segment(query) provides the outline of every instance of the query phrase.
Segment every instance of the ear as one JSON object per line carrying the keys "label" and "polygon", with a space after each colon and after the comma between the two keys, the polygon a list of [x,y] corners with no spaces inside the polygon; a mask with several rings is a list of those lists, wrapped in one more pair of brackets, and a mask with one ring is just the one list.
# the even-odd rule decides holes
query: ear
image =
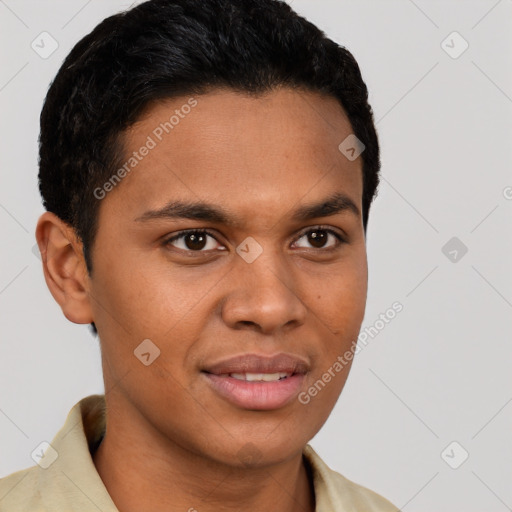
{"label": "ear", "polygon": [[86,324],[93,322],[93,318],[89,298],[90,281],[82,251],[83,245],[72,228],[54,214],[50,212],[46,212],[39,217],[35,233],[43,264],[43,270],[46,283],[53,297],[60,306],[65,317],[73,323]]}

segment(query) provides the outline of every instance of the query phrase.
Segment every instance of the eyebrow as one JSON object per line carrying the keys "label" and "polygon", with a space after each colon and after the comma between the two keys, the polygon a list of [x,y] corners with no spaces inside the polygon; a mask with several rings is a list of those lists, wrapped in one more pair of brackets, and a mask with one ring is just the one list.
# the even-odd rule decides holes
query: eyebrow
{"label": "eyebrow", "polygon": [[[227,210],[221,206],[205,202],[195,202],[171,201],[160,209],[147,211],[134,220],[140,222],[158,219],[184,219],[206,221],[232,226],[237,224],[236,217]],[[322,200],[315,202],[303,205],[292,211],[291,218],[294,221],[306,221],[321,217],[333,216],[340,213],[346,212],[351,213],[359,218],[362,216],[358,207],[352,199],[343,193],[338,192]]]}

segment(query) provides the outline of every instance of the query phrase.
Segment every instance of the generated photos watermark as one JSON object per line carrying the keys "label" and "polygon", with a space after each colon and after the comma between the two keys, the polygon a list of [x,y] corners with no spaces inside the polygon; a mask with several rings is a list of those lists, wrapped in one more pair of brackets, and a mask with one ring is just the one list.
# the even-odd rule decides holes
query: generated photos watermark
{"label": "generated photos watermark", "polygon": [[172,131],[191,111],[198,103],[198,102],[193,96],[178,109],[175,109],[174,114],[170,116],[169,120],[161,123],[157,126],[147,138],[144,144],[128,158],[122,166],[100,187],[95,188],[93,192],[95,198],[101,200],[105,198],[108,192],[112,191],[146,156],[162,141],[164,137]]}
{"label": "generated photos watermark", "polygon": [[385,312],[380,314],[378,319],[370,326],[363,329],[356,340],[352,341],[350,349],[345,351],[341,356],[340,354],[333,363],[306,391],[302,391],[298,396],[298,400],[301,404],[305,405],[309,403],[313,397],[317,396],[336,375],[340,373],[353,359],[355,354],[359,353],[362,349],[368,345],[369,341],[368,336],[372,339],[376,337],[397,315],[403,310],[403,306],[400,302],[396,301]]}

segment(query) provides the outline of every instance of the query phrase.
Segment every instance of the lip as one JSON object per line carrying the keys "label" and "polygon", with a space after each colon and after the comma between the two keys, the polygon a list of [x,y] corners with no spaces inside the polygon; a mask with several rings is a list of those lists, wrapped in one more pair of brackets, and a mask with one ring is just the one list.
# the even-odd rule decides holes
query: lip
{"label": "lip", "polygon": [[213,374],[204,373],[213,390],[230,403],[242,409],[255,410],[275,410],[283,407],[291,401],[298,393],[302,385],[305,375],[303,374],[295,374],[282,380],[270,382],[251,382],[237,379],[232,377]]}
{"label": "lip", "polygon": [[[303,383],[306,374],[309,370],[310,366],[303,358],[289,354],[282,353],[271,357],[254,354],[246,354],[223,360],[204,369],[202,373],[211,387],[213,391],[232,404],[242,409],[255,410],[274,410],[285,406],[297,395]],[[278,372],[288,373],[292,375],[277,381],[246,381],[230,377],[229,374],[236,373],[280,373]]]}
{"label": "lip", "polygon": [[300,357],[291,354],[281,353],[271,356],[249,353],[222,360],[203,369],[207,373],[218,375],[233,373],[276,373],[281,372],[303,374],[308,373],[310,366],[307,361]]}

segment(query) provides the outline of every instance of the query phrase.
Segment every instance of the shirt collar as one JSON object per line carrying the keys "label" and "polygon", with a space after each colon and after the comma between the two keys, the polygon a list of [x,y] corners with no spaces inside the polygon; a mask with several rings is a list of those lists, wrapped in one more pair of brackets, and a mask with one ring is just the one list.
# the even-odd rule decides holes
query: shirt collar
{"label": "shirt collar", "polygon": [[[106,426],[106,404],[104,395],[91,395],[77,402],[69,413],[64,425],[52,440],[51,447],[57,454],[57,459],[47,469],[37,468],[39,483],[44,491],[42,498],[48,509],[64,505],[63,501],[54,502],[54,496],[66,497],[65,508],[70,512],[99,509],[104,512],[119,512],[109,494],[95,467],[92,456],[102,440]],[[313,479],[316,505],[315,512],[329,512],[339,509],[334,506],[337,490],[332,488],[332,470],[324,463],[311,446],[307,444],[302,453]]]}

